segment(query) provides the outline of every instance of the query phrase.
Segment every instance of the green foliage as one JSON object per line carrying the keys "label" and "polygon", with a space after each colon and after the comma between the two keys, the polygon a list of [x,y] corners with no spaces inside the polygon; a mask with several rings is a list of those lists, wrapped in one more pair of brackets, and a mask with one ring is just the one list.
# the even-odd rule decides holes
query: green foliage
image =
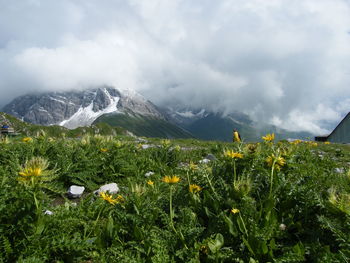
{"label": "green foliage", "polygon": [[[349,147],[338,145],[316,145],[308,142],[286,143],[288,142],[254,144],[203,142],[193,140],[161,141],[151,138],[146,143],[138,138],[86,135],[78,139],[51,137],[44,132],[25,142],[19,137],[0,142],[1,149],[0,154],[0,261],[5,262],[348,262],[350,258],[350,196]],[[120,188],[119,194],[103,196],[93,194],[102,184],[116,182]],[[73,184],[86,186],[86,193],[78,200],[69,200],[65,194],[67,188]],[[218,159],[205,163],[200,161],[211,152]],[[243,158],[223,153],[228,150],[242,154]],[[144,175],[150,171],[154,172],[148,178]]]}

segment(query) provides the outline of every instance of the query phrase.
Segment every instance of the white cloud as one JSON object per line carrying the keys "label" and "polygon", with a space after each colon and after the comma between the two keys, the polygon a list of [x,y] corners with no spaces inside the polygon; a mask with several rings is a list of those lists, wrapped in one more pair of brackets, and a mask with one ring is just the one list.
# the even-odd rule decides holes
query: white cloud
{"label": "white cloud", "polygon": [[110,1],[82,0],[73,1],[36,0],[10,1],[0,0],[0,105],[14,97],[35,90],[64,90],[102,84],[110,84],[122,89],[136,89],[159,105],[186,104],[200,108],[205,107],[227,113],[233,110],[239,110],[250,114],[256,119],[270,121],[284,127],[296,130],[307,130],[319,133],[330,130],[325,123],[339,120],[349,109],[350,85],[350,3],[343,0],[281,0],[191,1],[176,0],[126,1],[122,0]]}

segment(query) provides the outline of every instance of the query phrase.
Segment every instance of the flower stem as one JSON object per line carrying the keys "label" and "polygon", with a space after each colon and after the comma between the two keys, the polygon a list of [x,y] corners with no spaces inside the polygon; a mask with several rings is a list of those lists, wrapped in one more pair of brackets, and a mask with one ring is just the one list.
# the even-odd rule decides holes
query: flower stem
{"label": "flower stem", "polygon": [[234,159],[233,163],[234,169],[234,178],[233,185],[235,186],[236,181],[237,177],[236,170],[236,163]]}
{"label": "flower stem", "polygon": [[186,172],[187,175],[188,185],[190,189],[190,178],[189,171]]}
{"label": "flower stem", "polygon": [[170,194],[169,199],[169,207],[170,225],[171,229],[175,232],[175,234],[179,236],[182,242],[186,249],[188,249],[187,245],[186,245],[184,237],[182,233],[177,231],[174,225],[173,219],[174,217],[174,211],[172,205],[172,191],[173,187],[171,184],[169,194]]}
{"label": "flower stem", "polygon": [[218,199],[218,196],[212,184],[208,174],[205,173],[205,176],[212,191],[217,199]]}
{"label": "flower stem", "polygon": [[170,221],[170,225],[172,229],[173,229],[175,233],[177,233],[176,229],[175,229],[173,221],[174,213],[172,206],[172,186],[170,186],[170,190],[169,203],[169,209]]}
{"label": "flower stem", "polygon": [[272,194],[273,180],[274,172],[276,161],[277,160],[274,160],[272,165],[270,177],[270,187],[269,196],[270,198]]}
{"label": "flower stem", "polygon": [[239,216],[244,228],[245,233],[248,238],[248,232],[244,221],[241,215],[241,213],[239,213]]}

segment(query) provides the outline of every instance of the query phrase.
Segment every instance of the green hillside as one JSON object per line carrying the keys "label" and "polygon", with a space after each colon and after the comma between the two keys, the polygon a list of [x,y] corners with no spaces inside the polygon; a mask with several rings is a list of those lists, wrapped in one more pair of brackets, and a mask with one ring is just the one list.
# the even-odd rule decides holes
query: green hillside
{"label": "green hillside", "polygon": [[63,135],[67,137],[77,137],[81,136],[85,134],[89,134],[94,135],[94,134],[107,135],[125,135],[127,131],[120,127],[112,127],[106,123],[99,123],[90,127],[81,127],[71,130],[61,126],[56,125],[48,126],[44,126],[27,123],[22,121],[11,115],[1,112],[0,113],[0,124],[6,123],[15,130],[16,134],[27,136],[37,135],[39,133],[44,133],[49,136],[53,136],[55,137]]}
{"label": "green hillside", "polygon": [[211,114],[206,117],[198,120],[188,125],[182,127],[187,130],[191,133],[197,138],[207,140],[232,141],[232,133],[233,129],[237,129],[240,133],[243,140],[252,142],[260,140],[262,136],[268,133],[275,133],[276,137],[278,140],[290,138],[307,139],[305,138],[313,136],[309,133],[305,132],[292,132],[282,129],[276,127],[271,125],[265,125],[257,128],[247,123],[241,122],[236,122],[229,118],[224,118],[218,115]]}
{"label": "green hillside", "polygon": [[134,134],[138,136],[154,137],[167,138],[193,138],[193,136],[188,132],[179,127],[168,122],[160,119],[138,115],[120,114],[107,114],[98,118],[93,124],[106,123],[114,127],[117,126],[122,127],[126,129]]}

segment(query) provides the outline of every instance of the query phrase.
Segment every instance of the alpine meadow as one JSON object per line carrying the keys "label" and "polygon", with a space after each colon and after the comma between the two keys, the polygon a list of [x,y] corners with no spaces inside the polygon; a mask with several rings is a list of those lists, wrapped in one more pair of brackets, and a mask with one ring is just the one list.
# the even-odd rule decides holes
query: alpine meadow
{"label": "alpine meadow", "polygon": [[[0,253],[2,262],[228,262],[348,262],[350,258],[350,149],[348,145],[343,145],[296,140],[292,142],[283,141],[275,142],[273,133],[265,136],[257,143],[236,142],[232,143],[199,141],[192,139],[180,140],[166,140],[121,136],[84,135],[78,138],[69,138],[64,134],[52,137],[41,131],[30,137],[3,137],[1,141],[0,172],[1,191],[0,206]],[[73,185],[84,186],[85,192],[79,197],[67,196],[67,188]],[[116,183],[118,189],[110,192],[101,190],[101,185]]]}

